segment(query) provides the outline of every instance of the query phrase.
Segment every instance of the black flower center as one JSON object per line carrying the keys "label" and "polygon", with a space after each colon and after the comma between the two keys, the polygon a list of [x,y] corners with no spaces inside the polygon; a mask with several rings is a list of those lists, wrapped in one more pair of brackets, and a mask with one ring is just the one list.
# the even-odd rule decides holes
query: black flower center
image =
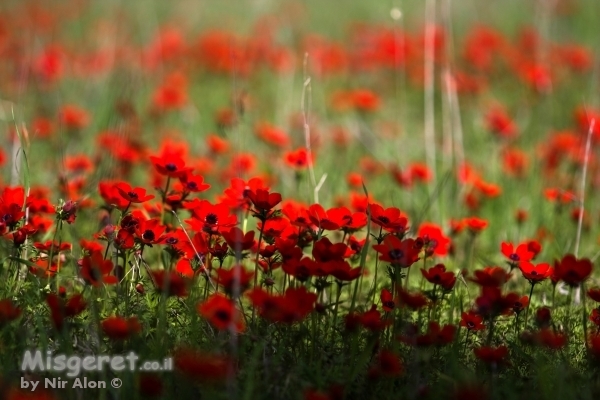
{"label": "black flower center", "polygon": [[145,230],[142,235],[142,238],[145,240],[152,241],[155,239],[155,235],[153,231],[151,230]]}
{"label": "black flower center", "polygon": [[166,243],[170,245],[173,245],[179,242],[178,241],[177,239],[173,237],[169,237],[168,239],[167,237]]}
{"label": "black flower center", "polygon": [[515,253],[514,253],[510,255],[509,258],[514,261],[520,261],[520,257]]}
{"label": "black flower center", "polygon": [[384,216],[380,216],[376,219],[380,222],[384,224],[386,224],[390,222],[390,219],[388,217]]}
{"label": "black flower center", "polygon": [[165,167],[168,171],[173,172],[177,170],[177,166],[173,163],[167,163],[165,166]]}
{"label": "black flower center", "polygon": [[100,270],[98,268],[94,267],[90,269],[90,277],[91,277],[93,281],[97,281],[101,280],[102,276],[102,274]]}
{"label": "black flower center", "polygon": [[209,224],[217,224],[218,220],[218,216],[217,215],[213,213],[208,213],[205,218],[205,222]]}
{"label": "black flower center", "polygon": [[230,313],[226,310],[222,309],[215,312],[215,318],[221,321],[225,322],[229,322],[230,318]]}
{"label": "black flower center", "polygon": [[192,190],[196,190],[198,187],[197,183],[192,181],[190,182],[188,182],[186,186],[187,186],[188,189]]}
{"label": "black flower center", "polygon": [[2,215],[2,220],[6,222],[7,221],[11,220],[13,217],[13,215],[9,213]]}
{"label": "black flower center", "polygon": [[132,191],[128,192],[127,194],[130,198],[134,198],[137,199],[138,197],[137,193],[136,193]]}
{"label": "black flower center", "polygon": [[388,252],[389,257],[393,260],[399,260],[403,258],[404,257],[404,253],[402,250],[398,249],[393,249]]}

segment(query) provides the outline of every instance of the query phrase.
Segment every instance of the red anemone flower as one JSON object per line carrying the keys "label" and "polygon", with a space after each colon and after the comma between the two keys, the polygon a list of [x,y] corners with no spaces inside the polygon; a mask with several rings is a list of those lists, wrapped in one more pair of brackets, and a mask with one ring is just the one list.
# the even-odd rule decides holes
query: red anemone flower
{"label": "red anemone flower", "polygon": [[187,192],[197,193],[205,191],[211,188],[209,184],[204,183],[204,178],[200,175],[194,175],[191,171],[187,171],[187,173],[183,175],[179,178],[184,191]]}
{"label": "red anemone flower", "polygon": [[247,195],[257,211],[260,213],[267,213],[271,211],[275,206],[281,202],[282,198],[279,193],[271,193],[267,190],[261,189],[257,189],[254,191],[250,190]]}
{"label": "red anemone flower", "polygon": [[372,222],[378,225],[385,230],[389,232],[402,233],[406,231],[408,223],[408,219],[404,216],[398,208],[392,207],[385,209],[381,206],[377,204],[369,204],[367,210],[370,214],[370,218]]}
{"label": "red anemone flower", "polygon": [[189,171],[193,170],[191,168],[185,167],[185,162],[179,157],[171,155],[166,155],[162,157],[150,156],[150,160],[159,174],[167,176],[171,178],[180,178],[186,175]]}
{"label": "red anemone flower", "polygon": [[456,282],[456,278],[455,274],[451,272],[447,272],[444,264],[438,264],[428,270],[421,269],[422,274],[425,279],[431,283],[439,285],[446,290],[451,290],[454,286]]}
{"label": "red anemone flower", "polygon": [[522,296],[522,297],[516,300],[513,304],[512,308],[515,313],[518,314],[524,310],[529,304],[529,297],[527,296]]}
{"label": "red anemone flower", "polygon": [[501,250],[504,255],[508,258],[510,263],[528,262],[533,258],[535,254],[529,250],[527,243],[522,243],[515,249],[512,243],[503,242],[501,245]]}
{"label": "red anemone flower", "polygon": [[156,219],[149,219],[151,220],[140,221],[139,225],[136,229],[136,236],[138,240],[142,243],[146,245],[150,245],[154,244],[161,243],[164,238],[163,234],[166,228],[165,226],[161,225],[160,220]]}
{"label": "red anemone flower", "polygon": [[472,312],[463,312],[461,317],[460,326],[467,328],[470,331],[477,331],[485,329],[485,325],[483,323],[483,318],[476,313]]}
{"label": "red anemone flower", "polygon": [[523,274],[524,277],[532,284],[539,283],[548,278],[554,273],[554,271],[550,264],[544,263],[540,263],[536,265],[529,262],[519,262],[519,268]]}
{"label": "red anemone flower", "polygon": [[380,297],[382,303],[382,307],[385,312],[391,312],[398,304],[398,298],[394,298],[391,292],[388,290],[384,288],[381,292]]}
{"label": "red anemone flower", "polygon": [[379,260],[390,262],[393,266],[394,265],[404,268],[410,267],[414,263],[420,259],[419,256],[420,249],[415,246],[415,239],[406,239],[402,240],[397,237],[392,235],[388,235],[384,239],[383,243],[378,245],[373,245],[374,250],[380,253]]}
{"label": "red anemone flower", "polygon": [[231,249],[238,252],[249,250],[254,246],[255,240],[254,241],[255,231],[248,231],[245,235],[240,228],[236,227],[232,227],[229,231],[222,231],[221,233],[223,237]]}
{"label": "red anemone flower", "polygon": [[231,214],[231,210],[227,205],[222,203],[212,204],[206,200],[201,200],[195,199],[185,205],[185,208],[191,210],[193,217],[185,221],[189,224],[194,231],[214,234],[219,232],[221,228],[227,228],[235,226],[237,223],[237,218],[235,214]]}
{"label": "red anemone flower", "polygon": [[315,260],[320,262],[337,261],[342,261],[346,253],[347,249],[347,245],[343,243],[338,243],[332,244],[328,237],[323,237],[314,243],[312,251],[312,254]]}
{"label": "red anemone flower", "polygon": [[122,182],[115,184],[115,188],[122,197],[129,202],[134,203],[142,203],[150,200],[156,197],[153,195],[147,195],[145,188],[138,187],[132,188],[132,186],[125,182]]}
{"label": "red anemone flower", "polygon": [[424,247],[425,247],[427,256],[441,256],[439,257],[446,256],[451,245],[450,239],[444,235],[442,229],[436,224],[426,222],[420,225],[417,236],[424,240]]}
{"label": "red anemone flower", "polygon": [[115,275],[110,275],[114,267],[113,262],[109,259],[105,260],[101,252],[96,251],[91,253],[91,255],[84,256],[81,262],[81,267],[80,272],[83,279],[89,284],[95,286],[99,286],[102,284],[114,284],[118,283],[118,279]]}

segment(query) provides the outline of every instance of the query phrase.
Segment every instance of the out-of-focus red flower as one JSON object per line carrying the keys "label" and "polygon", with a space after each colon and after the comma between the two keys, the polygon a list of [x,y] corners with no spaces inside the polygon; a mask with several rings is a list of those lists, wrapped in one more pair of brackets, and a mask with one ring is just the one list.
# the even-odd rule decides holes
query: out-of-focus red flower
{"label": "out-of-focus red flower", "polygon": [[170,296],[185,297],[188,295],[188,288],[190,281],[182,277],[177,271],[156,270],[158,271],[151,271],[152,277],[158,289],[159,290],[166,293]]}
{"label": "out-of-focus red flower", "polygon": [[467,228],[474,234],[479,233],[483,230],[488,227],[488,222],[484,219],[483,219],[476,217],[468,217],[463,220]]}
{"label": "out-of-focus red flower", "polygon": [[587,294],[591,299],[597,302],[600,302],[600,288],[596,287],[588,289]]}
{"label": "out-of-focus red flower", "polygon": [[230,359],[221,355],[203,353],[193,349],[180,348],[175,351],[173,355],[174,365],[176,370],[190,379],[201,382],[221,382],[225,380],[230,373],[235,370]]}
{"label": "out-of-focus red flower", "polygon": [[165,111],[180,109],[187,104],[188,99],[187,92],[187,79],[183,73],[179,72],[174,72],[167,76],[162,84],[155,90],[153,97],[153,106],[156,110]]}
{"label": "out-of-focus red flower", "polygon": [[381,350],[375,360],[375,364],[369,369],[368,374],[369,379],[376,379],[380,377],[393,377],[400,376],[404,372],[404,368],[401,360],[399,356],[389,350]]}
{"label": "out-of-focus red flower", "polygon": [[593,309],[590,315],[589,320],[597,326],[600,327],[600,310],[596,308],[597,309]]}
{"label": "out-of-focus red flower", "polygon": [[560,280],[562,280],[570,286],[576,286],[587,279],[591,274],[593,266],[591,261],[587,258],[577,259],[571,253],[563,257],[561,261],[555,262],[554,269],[554,275]]}
{"label": "out-of-focus red flower", "polygon": [[36,57],[33,63],[34,71],[44,80],[49,83],[53,83],[61,78],[64,72],[64,55],[62,50],[59,46],[53,45],[48,47],[40,54]]}
{"label": "out-of-focus red flower", "polygon": [[398,298],[394,298],[391,292],[385,288],[381,290],[380,298],[382,305],[382,307],[385,312],[389,312],[393,311],[396,307],[398,303]]}
{"label": "out-of-focus red flower", "polygon": [[506,272],[503,268],[499,267],[486,267],[482,270],[476,270],[474,273],[476,278],[468,278],[473,282],[483,287],[500,287],[510,279],[512,275]]}
{"label": "out-of-focus red flower", "polygon": [[427,297],[420,292],[410,292],[406,291],[399,287],[398,292],[398,296],[400,304],[414,310],[417,310],[429,304]]}
{"label": "out-of-focus red flower", "polygon": [[507,359],[509,354],[507,346],[500,346],[498,347],[483,347],[475,348],[474,351],[476,357],[483,362],[494,368],[508,364],[508,360]]}
{"label": "out-of-focus red flower", "polygon": [[65,301],[61,297],[54,293],[49,293],[46,298],[46,300],[51,312],[51,318],[57,330],[61,330],[62,329],[65,318],[70,318],[78,315],[85,310],[87,305],[81,294],[76,294],[72,296]]}
{"label": "out-of-focus red flower", "polygon": [[541,307],[536,311],[535,318],[536,324],[541,328],[545,328],[549,326],[550,326],[551,320],[551,312],[549,308],[547,307]]}
{"label": "out-of-focus red flower", "polygon": [[243,294],[250,285],[250,281],[254,276],[254,272],[246,270],[246,269],[239,265],[229,269],[221,268],[217,270],[217,284],[223,287],[223,289],[228,295],[232,296],[236,285],[238,286],[239,294]]}
{"label": "out-of-focus red flower", "polygon": [[229,143],[226,139],[216,135],[211,134],[206,137],[206,143],[209,149],[211,154],[223,154],[227,152],[229,148]]}
{"label": "out-of-focus red flower", "polygon": [[303,287],[298,288],[288,288],[284,295],[270,295],[261,289],[257,287],[247,294],[253,305],[259,309],[261,317],[272,322],[288,323],[292,323],[300,321],[307,317],[313,309],[318,296],[314,293],[310,293]]}
{"label": "out-of-focus red flower", "polygon": [[500,289],[494,286],[484,286],[479,297],[475,301],[478,314],[486,318],[494,318],[500,315],[509,314],[515,304],[519,299],[519,295],[515,293],[510,293],[503,295]]}
{"label": "out-of-focus red flower", "polygon": [[485,115],[486,124],[486,128],[491,132],[495,134],[500,137],[506,138],[510,138],[516,136],[518,132],[516,125],[503,108],[497,107],[492,109]]}
{"label": "out-of-focus red flower", "polygon": [[287,133],[280,128],[271,125],[267,123],[263,123],[256,126],[255,131],[256,135],[268,144],[280,148],[284,148],[288,146],[290,142],[290,139]]}
{"label": "out-of-focus red flower", "polygon": [[141,325],[137,317],[126,318],[118,316],[112,316],[102,320],[101,326],[103,331],[106,336],[113,340],[125,340],[141,331]]}
{"label": "out-of-focus red flower", "polygon": [[241,313],[235,306],[232,300],[216,292],[203,302],[198,305],[198,312],[212,324],[216,328],[220,330],[228,330],[232,328],[238,333],[244,331],[245,325]]}
{"label": "out-of-focus red flower", "polygon": [[505,172],[510,175],[515,177],[520,178],[524,176],[527,170],[529,164],[529,160],[526,153],[520,149],[514,148],[508,148],[503,151],[502,155],[503,159],[503,167]]}
{"label": "out-of-focus red flower", "polygon": [[90,121],[90,117],[87,111],[77,106],[73,105],[66,105],[61,108],[59,115],[59,120],[66,128],[75,130],[80,129],[87,127]]}
{"label": "out-of-focus red flower", "polygon": [[0,326],[1,326],[18,318],[21,314],[21,309],[13,303],[12,299],[4,299],[0,301]]}
{"label": "out-of-focus red flower", "polygon": [[310,162],[314,162],[314,156],[311,152],[311,157],[309,158],[308,152],[306,148],[299,148],[299,149],[292,151],[287,152],[284,156],[285,161],[288,166],[297,170],[302,170],[308,167]]}
{"label": "out-of-focus red flower", "polygon": [[566,334],[561,332],[555,332],[554,330],[546,328],[547,329],[541,329],[537,334],[535,338],[538,343],[544,347],[553,350],[558,350],[563,348],[567,343],[568,338]]}
{"label": "out-of-focus red flower", "polygon": [[144,372],[140,373],[137,385],[139,394],[145,398],[149,398],[158,397],[162,396],[163,388],[163,382],[158,374]]}

